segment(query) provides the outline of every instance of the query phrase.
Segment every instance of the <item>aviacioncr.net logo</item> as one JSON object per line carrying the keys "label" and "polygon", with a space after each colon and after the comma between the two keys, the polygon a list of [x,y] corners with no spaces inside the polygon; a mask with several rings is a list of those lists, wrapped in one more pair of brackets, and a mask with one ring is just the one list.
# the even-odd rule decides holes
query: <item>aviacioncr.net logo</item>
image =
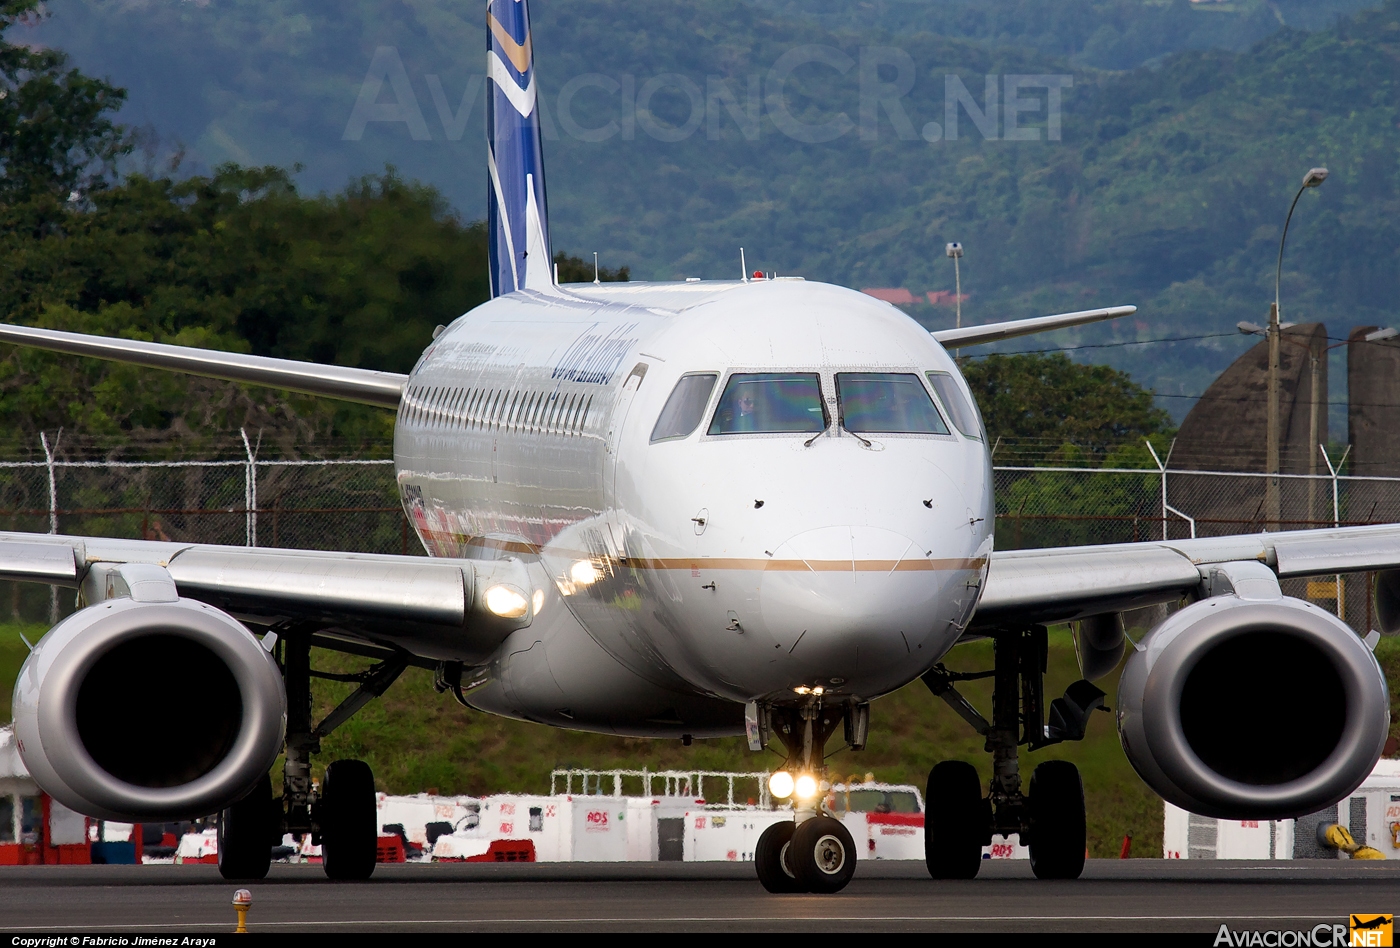
{"label": "aviacioncr.net logo", "polygon": [[1232,931],[1227,924],[1221,923],[1214,942],[1214,946],[1229,946],[1233,948],[1342,948],[1349,945],[1347,925],[1321,923],[1307,930]]}

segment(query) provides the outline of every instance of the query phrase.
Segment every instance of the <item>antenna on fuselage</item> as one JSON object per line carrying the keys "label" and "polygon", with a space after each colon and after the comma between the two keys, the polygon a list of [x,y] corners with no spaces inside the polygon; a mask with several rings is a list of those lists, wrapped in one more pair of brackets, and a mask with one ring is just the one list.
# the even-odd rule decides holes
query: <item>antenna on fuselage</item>
{"label": "antenna on fuselage", "polygon": [[746,263],[744,248],[740,247],[741,257],[741,280],[745,283],[749,282],[748,273]]}
{"label": "antenna on fuselage", "polygon": [[593,252],[595,267],[595,278],[593,282],[596,285],[600,285],[600,278],[598,258],[598,252]]}

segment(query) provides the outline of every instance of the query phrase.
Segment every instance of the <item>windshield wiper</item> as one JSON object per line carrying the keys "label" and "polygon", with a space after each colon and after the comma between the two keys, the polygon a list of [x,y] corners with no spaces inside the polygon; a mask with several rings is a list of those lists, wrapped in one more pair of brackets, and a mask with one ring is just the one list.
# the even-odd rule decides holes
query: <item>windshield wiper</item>
{"label": "windshield wiper", "polygon": [[871,441],[867,440],[845,426],[844,421],[838,423],[840,428],[860,441],[868,448],[873,446],[872,445]]}
{"label": "windshield wiper", "polygon": [[829,427],[825,427],[804,442],[804,448],[808,448],[819,438],[823,435],[829,433]]}

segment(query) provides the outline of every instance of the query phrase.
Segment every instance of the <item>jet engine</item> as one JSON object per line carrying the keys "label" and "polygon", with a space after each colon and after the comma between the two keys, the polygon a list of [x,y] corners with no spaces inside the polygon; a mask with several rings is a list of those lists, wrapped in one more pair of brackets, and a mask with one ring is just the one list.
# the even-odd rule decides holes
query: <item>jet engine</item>
{"label": "jet engine", "polygon": [[247,793],[270,769],[282,745],[286,721],[286,699],[280,670],[260,641],[234,618],[204,603],[172,597],[167,601],[108,600],[79,610],[50,630],[26,658],[14,691],[14,720],[20,753],[39,786],[70,808],[91,816],[128,822],[190,818],[214,813]]}
{"label": "jet engine", "polygon": [[1309,603],[1284,596],[1262,601],[1228,595],[1201,600],[1175,613],[1151,631],[1129,656],[1120,682],[1118,721],[1123,750],[1141,777],[1163,798],[1191,812],[1226,819],[1276,819],[1297,817],[1328,807],[1352,792],[1370,772],[1382,752],[1389,726],[1389,698],[1385,677],[1366,643],[1338,618]]}

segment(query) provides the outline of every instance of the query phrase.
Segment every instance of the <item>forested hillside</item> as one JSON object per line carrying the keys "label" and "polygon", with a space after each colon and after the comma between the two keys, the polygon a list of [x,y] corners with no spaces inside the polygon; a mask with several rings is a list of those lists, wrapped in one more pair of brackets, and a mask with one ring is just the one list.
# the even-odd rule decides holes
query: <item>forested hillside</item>
{"label": "forested hillside", "polygon": [[[1260,319],[1271,296],[1273,258],[1284,212],[1303,171],[1325,163],[1333,177],[1299,206],[1285,263],[1285,318],[1328,320],[1337,335],[1358,322],[1389,323],[1400,282],[1400,93],[1400,2],[1312,33],[1282,25],[1322,26],[1350,3],[1184,5],[1108,0],[1070,2],[791,4],[783,0],[537,0],[533,3],[555,242],[646,278],[732,275],[741,245],[758,267],[859,286],[907,286],[915,292],[953,289],[943,243],[962,241],[966,318],[975,321],[1123,301],[1142,307],[1139,319],[1067,335],[1060,342],[1212,336],[1179,344],[1081,351],[1080,357],[1112,362],[1168,396],[1195,395],[1245,345],[1231,333],[1236,319]],[[393,163],[404,177],[434,183],[467,221],[484,211],[481,83],[483,36],[476,5],[460,2],[391,3],[387,0],[182,3],[172,0],[52,0],[53,18],[31,35],[72,51],[77,64],[131,90],[124,118],[151,126],[130,162],[157,164],[183,145],[186,169],[208,172],[221,161],[303,167],[295,178],[305,188],[339,191],[349,179]],[[1054,76],[1063,87],[1060,138],[1053,141],[1046,88],[1022,88],[1026,112],[1007,119],[1014,75]],[[350,122],[367,75],[379,75],[377,102],[407,110],[404,122]],[[1116,58],[1093,53],[1111,36],[1155,36],[1153,49]],[[987,109],[984,77],[990,74],[1001,117],[979,132],[969,109]],[[964,89],[956,141],[944,132],[947,99]],[[914,313],[931,324],[951,322],[951,308],[922,305]],[[897,115],[861,91],[893,90]],[[842,134],[818,141],[788,120]],[[1192,402],[1179,397],[1162,402],[1179,418]],[[1146,61],[1126,74],[1099,69]],[[394,55],[370,69],[382,45]]]}

